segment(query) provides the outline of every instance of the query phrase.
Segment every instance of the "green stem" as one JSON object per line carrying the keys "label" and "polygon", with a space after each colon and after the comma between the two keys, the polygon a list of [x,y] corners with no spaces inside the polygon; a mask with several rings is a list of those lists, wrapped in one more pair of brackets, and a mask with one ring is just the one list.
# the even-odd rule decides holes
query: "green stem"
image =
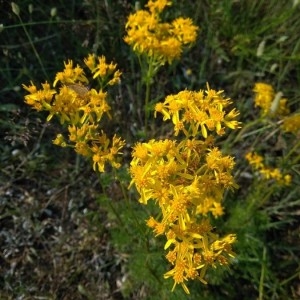
{"label": "green stem", "polygon": [[[148,118],[149,117],[148,108],[150,95],[151,83],[151,77],[147,75],[150,75],[151,74],[147,74],[146,80],[146,84],[145,101],[145,133],[145,134],[147,138],[147,134]],[[150,65],[149,68],[150,70]]]}
{"label": "green stem", "polygon": [[259,298],[257,299],[262,300],[263,300],[263,288],[265,273],[266,254],[266,247],[264,247],[263,250],[263,255],[262,264],[260,280],[259,287]]}
{"label": "green stem", "polygon": [[234,143],[238,142],[239,141],[244,139],[245,137],[256,134],[262,130],[264,129],[262,128],[260,128],[253,132],[247,134],[247,132],[250,128],[254,127],[258,124],[262,123],[262,118],[259,118],[257,119],[247,123],[246,125],[242,127],[238,134],[235,138],[233,142]]}
{"label": "green stem", "polygon": [[[299,148],[300,142],[300,141],[298,141],[289,152],[284,158],[286,160],[293,154],[295,150]],[[293,160],[293,164],[296,164],[297,163],[299,159],[299,155],[294,159]]]}
{"label": "green stem", "polygon": [[280,284],[280,286],[282,286],[286,284],[292,280],[296,278],[300,275],[300,271],[298,269],[295,274],[294,274],[288,278],[283,280]]}
{"label": "green stem", "polygon": [[39,63],[44,74],[45,78],[47,78],[49,82],[48,76],[41,59],[38,53],[30,36],[20,16],[21,15],[17,15],[19,19],[23,29],[33,50],[34,53]]}
{"label": "green stem", "polygon": [[147,57],[147,69],[144,73],[143,78],[145,83],[146,89],[145,93],[144,112],[145,118],[144,122],[145,128],[145,134],[147,138],[147,131],[149,114],[148,109],[150,108],[148,108],[150,97],[150,92],[152,81],[153,75],[154,77],[154,72],[153,68],[154,64],[153,60],[151,57]]}
{"label": "green stem", "polygon": [[[94,24],[98,22],[97,20],[66,20],[60,19],[58,20],[51,20],[51,24],[79,24],[83,26],[84,25],[90,25]],[[23,27],[29,27],[33,26],[48,25],[49,23],[48,19],[47,21],[43,21],[33,22],[34,21],[18,24],[9,25],[5,26],[5,29],[9,29]]]}
{"label": "green stem", "polygon": [[[141,69],[142,77],[142,81],[145,85],[146,90],[145,91],[144,112],[145,120],[144,118],[145,135],[147,138],[147,132],[149,113],[149,104],[151,92],[151,86],[153,82],[153,79],[158,70],[159,66],[160,65],[156,62],[154,58],[149,56],[145,57],[138,56]],[[145,59],[144,61],[142,60]]]}

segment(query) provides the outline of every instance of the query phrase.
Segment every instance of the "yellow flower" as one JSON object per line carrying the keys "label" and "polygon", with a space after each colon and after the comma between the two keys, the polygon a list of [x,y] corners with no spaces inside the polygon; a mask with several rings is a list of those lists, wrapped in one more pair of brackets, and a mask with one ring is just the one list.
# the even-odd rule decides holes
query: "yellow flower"
{"label": "yellow flower", "polygon": [[291,176],[287,174],[283,175],[279,168],[270,168],[264,165],[263,161],[263,157],[255,153],[250,152],[245,155],[245,157],[253,168],[253,169],[257,170],[262,177],[263,179],[270,180],[274,180],[280,185],[289,185],[291,181]]}
{"label": "yellow flower", "polygon": [[263,157],[257,154],[258,153],[248,152],[245,156],[246,160],[247,159],[251,166],[252,166],[256,169],[260,169],[264,167],[263,161]]}
{"label": "yellow flower", "polygon": [[204,277],[206,271],[209,266],[216,266],[216,264],[225,265],[229,263],[229,258],[235,256],[231,249],[231,244],[235,242],[236,237],[232,234],[220,239],[217,236],[213,237],[212,233],[201,235],[194,233],[189,237],[181,237],[181,241],[176,240],[176,235],[173,231],[171,236],[168,235],[168,241],[166,244],[165,249],[169,248],[172,244],[172,250],[170,250],[166,256],[167,259],[174,267],[169,271],[164,274],[164,278],[172,277],[174,281],[172,291],[174,290],[177,284],[180,284],[186,293],[189,294],[189,290],[184,281],[197,279],[206,284]]}
{"label": "yellow flower", "polygon": [[50,121],[54,115],[57,115],[60,119],[61,124],[65,123],[66,122],[70,122],[74,124],[76,124],[80,121],[79,110],[80,106],[81,108],[81,100],[76,92],[66,86],[63,86],[60,90],[58,94],[55,95],[55,98],[52,104],[50,110],[49,108],[50,113],[46,121]]}
{"label": "yellow flower", "polygon": [[158,52],[157,56],[160,57],[160,56],[165,59],[170,63],[174,60],[179,58],[181,55],[182,51],[182,47],[180,42],[177,38],[173,37],[169,37],[168,39],[163,40],[158,44],[157,51]]}
{"label": "yellow flower", "polygon": [[262,113],[263,115],[267,115],[269,112],[272,102],[274,98],[275,94],[273,87],[271,85],[263,83],[256,83],[253,90],[256,93],[254,101],[256,107],[260,107],[262,109]]}
{"label": "yellow flower", "polygon": [[26,90],[31,94],[33,94],[37,92],[37,87],[33,84],[32,80],[31,83],[30,81],[31,85],[27,86],[24,84],[22,85],[25,90]]}
{"label": "yellow flower", "polygon": [[185,18],[179,17],[172,22],[172,27],[171,31],[174,36],[181,42],[185,45],[188,44],[195,42],[195,41],[197,37],[197,31],[200,29],[192,23],[194,22],[189,18]]}
{"label": "yellow flower", "polygon": [[220,265],[227,265],[234,254],[231,249],[231,244],[236,240],[234,235],[219,239],[217,235],[213,233],[208,218],[208,214],[216,218],[224,213],[222,201],[225,190],[236,188],[237,186],[231,173],[234,166],[234,161],[232,157],[223,155],[219,149],[214,146],[214,137],[207,132],[215,132],[219,135],[223,134],[225,125],[231,128],[239,128],[239,122],[235,120],[238,114],[234,109],[229,112],[227,108],[231,103],[230,99],[224,98],[221,91],[213,91],[207,85],[207,90],[196,92],[184,90],[175,95],[168,95],[163,103],[158,103],[155,107],[156,113],[162,113],[164,121],[170,119],[174,125],[174,136],[182,132],[186,135],[178,142],[170,140],[151,140],[146,143],[137,143],[134,147],[132,153],[133,158],[130,164],[130,172],[132,180],[130,186],[135,185],[140,197],[139,201],[145,205],[151,199],[160,207],[160,214],[155,218],[151,216],[146,223],[154,231],[155,235],[165,235],[167,239],[164,249],[168,251],[165,258],[171,263],[172,268],[164,274],[164,278],[170,278],[174,279],[173,291],[177,285],[181,285],[185,292],[189,293],[186,281],[197,279],[206,284],[204,277],[208,268]]}
{"label": "yellow flower", "polygon": [[75,67],[73,67],[73,62],[72,60],[68,60],[68,62],[64,62],[65,68],[63,72],[58,72],[56,75],[53,85],[55,87],[58,82],[60,82],[63,84],[73,84],[79,82],[86,84],[88,83],[88,79],[86,77],[83,69],[78,65]]}
{"label": "yellow flower", "polygon": [[171,6],[172,2],[167,0],[149,0],[146,6],[148,7],[150,12],[153,14],[158,14],[162,12],[166,6]]}
{"label": "yellow flower", "polygon": [[57,134],[56,138],[53,140],[53,144],[63,147],[66,147],[67,145],[64,138],[62,134]]}
{"label": "yellow flower", "polygon": [[114,85],[120,82],[120,78],[122,74],[119,70],[117,70],[113,73],[113,77],[112,79],[108,81],[108,85]]}
{"label": "yellow flower", "polygon": [[96,56],[93,54],[89,54],[84,60],[84,62],[91,72],[95,69],[96,65]]}
{"label": "yellow flower", "polygon": [[150,11],[142,10],[138,10],[136,13],[129,15],[126,25],[126,30],[127,34],[124,38],[124,41],[132,47],[133,51],[146,56],[150,57],[152,62],[157,66],[161,66],[166,62],[170,63],[174,60],[179,58],[183,50],[183,46],[190,44],[196,40],[198,28],[197,26],[193,25],[191,19],[178,18],[171,23],[163,23],[160,19],[160,14],[166,6],[170,5],[171,1],[156,1],[150,0],[146,6]]}
{"label": "yellow flower", "polygon": [[113,137],[111,141],[103,131],[101,135],[97,135],[93,137],[92,141],[92,145],[90,149],[93,154],[92,156],[93,164],[93,169],[100,172],[104,172],[105,164],[109,163],[115,168],[119,168],[120,164],[117,161],[117,155],[121,154],[121,150],[125,144],[125,141],[115,135]]}
{"label": "yellow flower", "polygon": [[80,120],[81,125],[82,124],[86,122],[86,120],[93,123],[94,122],[99,122],[101,119],[104,113],[106,113],[110,119],[111,117],[110,112],[111,108],[108,104],[106,100],[107,96],[107,93],[102,91],[101,88],[98,93],[95,89],[91,89],[88,93],[88,97],[86,103],[82,102],[82,106],[78,109],[83,112],[83,114]]}
{"label": "yellow flower", "polygon": [[268,84],[259,82],[255,84],[253,91],[255,92],[255,97],[254,101],[256,107],[260,107],[262,112],[263,117],[267,115],[272,116],[283,116],[289,114],[290,110],[287,106],[287,100],[286,98],[282,98],[282,94],[283,93],[279,92],[275,94],[275,92],[272,86]]}
{"label": "yellow flower", "polygon": [[290,114],[290,109],[288,108],[287,103],[288,99],[287,98],[283,98],[279,100],[279,106],[277,110],[278,115],[282,116],[286,116],[286,115]]}
{"label": "yellow flower", "polygon": [[213,202],[213,206],[210,210],[215,218],[219,218],[218,217],[223,215],[224,214],[224,210],[222,205],[218,202]]}
{"label": "yellow flower", "polygon": [[120,168],[120,163],[117,158],[125,142],[116,136],[111,139],[107,138],[103,132],[99,133],[99,128],[98,124],[105,112],[111,119],[110,108],[106,100],[108,94],[102,90],[103,86],[116,84],[119,81],[121,73],[112,62],[108,64],[104,56],[97,57],[93,54],[89,54],[84,60],[84,62],[94,77],[99,77],[101,86],[100,90],[90,89],[85,85],[89,83],[84,71],[79,65],[74,66],[72,59],[64,63],[64,70],[57,73],[53,85],[55,86],[60,83],[58,91],[50,88],[50,84],[46,83],[42,84],[42,89],[38,90],[36,86],[31,82],[30,86],[23,85],[23,88],[30,93],[25,96],[25,102],[38,110],[47,110],[49,114],[46,121],[52,120],[53,116],[57,116],[62,124],[67,123],[69,132],[69,145],[61,134],[58,134],[52,143],[64,147],[69,146],[74,148],[76,152],[93,160],[93,169],[103,173],[106,163],[110,163],[113,168]]}
{"label": "yellow flower", "polygon": [[240,123],[234,119],[240,114],[234,109],[226,113],[225,108],[232,103],[230,99],[222,97],[222,91],[218,91],[211,90],[208,85],[205,96],[204,91],[195,92],[186,90],[182,91],[175,95],[168,95],[163,103],[158,103],[155,108],[156,112],[161,112],[164,116],[164,120],[171,118],[174,125],[175,135],[176,137],[181,130],[186,136],[196,136],[200,133],[206,139],[209,135],[209,131],[215,131],[219,135],[225,134],[223,125],[232,129],[240,128]]}
{"label": "yellow flower", "polygon": [[25,96],[25,103],[32,106],[35,109],[39,111],[44,110],[49,110],[51,107],[53,101],[53,97],[56,93],[56,91],[50,88],[50,85],[46,82],[42,85],[42,89],[38,90],[35,85],[31,82],[30,86],[23,85],[23,88],[29,92],[30,94]]}
{"label": "yellow flower", "polygon": [[87,144],[86,142],[82,142],[80,141],[75,143],[75,147],[74,148],[77,153],[81,155],[86,157],[90,157],[91,153],[90,152],[90,148]]}
{"label": "yellow flower", "polygon": [[287,186],[289,186],[290,185],[292,180],[292,176],[288,174],[286,175],[284,175],[283,180],[283,184]]}
{"label": "yellow flower", "polygon": [[283,123],[281,126],[282,130],[285,132],[289,132],[295,134],[295,135],[299,133],[300,127],[300,113],[296,113],[296,114],[286,117],[283,119]]}

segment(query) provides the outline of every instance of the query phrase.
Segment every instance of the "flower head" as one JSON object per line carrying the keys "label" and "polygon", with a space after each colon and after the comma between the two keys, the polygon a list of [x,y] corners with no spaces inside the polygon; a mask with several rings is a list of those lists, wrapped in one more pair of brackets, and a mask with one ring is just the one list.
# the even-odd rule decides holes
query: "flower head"
{"label": "flower head", "polygon": [[157,65],[162,65],[166,62],[170,63],[174,60],[180,57],[183,50],[183,47],[192,43],[196,40],[198,27],[194,25],[191,19],[186,19],[181,17],[176,19],[172,22],[168,23],[161,22],[160,15],[165,8],[167,6],[171,5],[171,1],[163,0],[164,1],[150,0],[146,6],[150,10],[140,10],[135,13],[130,15],[126,24],[126,28],[127,34],[124,38],[125,42],[131,46],[135,52],[148,56],[155,61]]}
{"label": "flower head", "polygon": [[58,134],[53,143],[59,146],[64,147],[69,146],[74,148],[77,153],[89,158],[93,161],[93,169],[103,173],[106,163],[110,163],[114,168],[119,168],[120,164],[117,158],[125,142],[120,138],[114,135],[112,139],[108,138],[104,132],[99,133],[99,123],[105,113],[111,119],[110,111],[111,109],[107,101],[107,93],[103,89],[108,85],[118,84],[121,73],[117,68],[117,65],[113,63],[106,63],[106,58],[102,56],[97,57],[91,53],[84,61],[94,78],[98,78],[101,86],[100,90],[90,89],[87,85],[89,82],[84,71],[79,65],[74,66],[73,61],[69,60],[64,63],[64,70],[57,73],[52,86],[60,86],[53,90],[47,82],[43,84],[40,90],[31,82],[30,86],[23,85],[23,88],[30,93],[25,96],[25,102],[33,107],[37,110],[45,110],[49,112],[47,119],[48,122],[56,115],[62,124],[67,124],[69,133],[68,138],[65,138],[62,134]]}
{"label": "flower head", "polygon": [[290,185],[292,177],[288,174],[283,174],[279,168],[274,168],[266,166],[263,161],[263,157],[253,152],[248,152],[245,156],[245,157],[254,170],[258,172],[262,179],[268,181],[272,180],[279,184],[280,185]]}
{"label": "flower head", "polygon": [[150,12],[153,14],[158,14],[162,12],[166,6],[168,6],[172,5],[172,2],[167,0],[149,0],[146,6],[148,7]]}
{"label": "flower head", "polygon": [[255,92],[255,97],[254,101],[256,107],[260,107],[263,116],[269,115],[270,116],[278,116],[276,115],[282,116],[286,115],[290,112],[288,107],[287,106],[287,100],[286,98],[282,98],[282,93],[280,92],[276,93],[271,85],[265,83],[257,82],[252,90]]}
{"label": "flower head", "polygon": [[295,134],[295,135],[299,133],[300,129],[300,113],[297,113],[290,116],[283,118],[283,123],[281,126],[282,130],[285,132],[289,132]]}
{"label": "flower head", "polygon": [[224,126],[234,129],[239,128],[240,124],[235,118],[240,114],[234,108],[228,112],[226,108],[231,104],[231,100],[222,96],[223,91],[218,91],[212,90],[209,88],[205,91],[200,90],[199,92],[189,91],[188,90],[182,91],[175,95],[168,95],[163,103],[158,103],[155,107],[155,111],[164,114],[164,120],[171,117],[174,127],[175,135],[178,135],[181,131],[188,136],[196,136],[200,133],[204,138],[208,138],[208,133],[214,131],[219,135],[224,135]]}
{"label": "flower head", "polygon": [[73,65],[73,61],[71,60],[67,60],[69,61],[64,63],[65,67],[63,71],[57,73],[54,81],[53,86],[55,87],[58,82],[60,82],[63,84],[73,84],[79,82],[86,84],[88,83],[88,79],[86,77],[83,69],[78,65],[75,68]]}

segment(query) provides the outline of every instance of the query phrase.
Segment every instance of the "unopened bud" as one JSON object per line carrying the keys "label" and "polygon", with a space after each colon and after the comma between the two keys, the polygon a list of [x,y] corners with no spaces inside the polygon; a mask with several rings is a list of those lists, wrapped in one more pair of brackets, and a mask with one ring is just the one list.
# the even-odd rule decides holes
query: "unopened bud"
{"label": "unopened bud", "polygon": [[28,6],[28,10],[31,15],[33,11],[33,4],[29,4]]}
{"label": "unopened bud", "polygon": [[15,13],[18,17],[20,13],[20,11],[19,6],[15,3],[13,1],[11,4],[13,13]]}
{"label": "unopened bud", "polygon": [[58,8],[55,7],[51,8],[50,15],[51,17],[55,17],[57,14],[57,9]]}

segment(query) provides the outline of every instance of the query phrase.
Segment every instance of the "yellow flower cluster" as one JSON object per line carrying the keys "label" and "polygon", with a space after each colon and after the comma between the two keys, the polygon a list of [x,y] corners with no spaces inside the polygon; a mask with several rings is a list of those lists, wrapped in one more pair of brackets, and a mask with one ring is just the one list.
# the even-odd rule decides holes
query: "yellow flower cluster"
{"label": "yellow flower cluster", "polygon": [[297,134],[299,133],[300,129],[300,113],[296,113],[296,114],[283,118],[283,123],[281,127],[282,127],[283,131],[288,132],[290,132],[296,135]]}
{"label": "yellow flower cluster", "polygon": [[[156,218],[151,216],[146,224],[158,235],[165,235],[167,239],[164,249],[170,249],[166,257],[173,267],[165,274],[165,278],[173,277],[174,283],[173,290],[178,283],[182,286],[186,293],[190,293],[184,281],[198,279],[204,283],[204,278],[207,268],[219,265],[227,265],[234,255],[231,249],[232,244],[236,238],[234,234],[221,238],[214,234],[208,218],[209,213],[215,217],[223,215],[222,199],[225,190],[237,187],[231,174],[234,164],[233,158],[229,156],[224,156],[218,148],[214,146],[213,136],[208,134],[207,128],[210,132],[215,131],[218,135],[223,133],[223,124],[231,128],[237,128],[239,123],[234,119],[239,113],[233,110],[227,114],[222,110],[230,103],[229,99],[222,98],[222,92],[217,92],[209,89],[205,91],[195,92],[183,91],[176,95],[166,97],[165,102],[157,105],[160,109],[155,110],[162,113],[165,120],[172,118],[177,135],[181,129],[185,134],[185,138],[179,142],[169,139],[157,141],[151,140],[146,143],[137,143],[133,150],[133,157],[130,167],[132,181],[140,195],[139,201],[144,204],[153,199],[158,205],[161,211],[161,216]],[[201,129],[203,138],[196,131]],[[178,123],[183,123],[179,128]],[[189,126],[185,129],[185,123]]]}
{"label": "yellow flower cluster", "polygon": [[179,58],[183,50],[183,47],[192,43],[196,40],[198,27],[194,25],[191,19],[180,17],[169,23],[161,22],[160,14],[164,9],[167,6],[171,5],[171,1],[163,0],[149,0],[147,6],[149,10],[139,10],[135,13],[129,15],[126,25],[127,34],[124,39],[126,43],[132,46],[133,50],[138,53],[150,57],[160,65],[163,65],[167,60],[170,64],[174,60]]}
{"label": "yellow flower cluster", "polygon": [[269,115],[270,116],[283,116],[289,114],[290,112],[289,108],[287,106],[287,99],[281,97],[282,95],[280,92],[275,94],[275,92],[272,86],[268,84],[259,82],[255,84],[253,91],[256,93],[254,101],[256,107],[260,107],[263,116]]}
{"label": "yellow flower cluster", "polygon": [[120,79],[121,73],[117,68],[117,64],[113,64],[112,62],[109,64],[106,63],[106,58],[103,56],[96,57],[95,55],[91,54],[84,60],[84,61],[86,65],[89,69],[93,75],[93,78],[101,78],[100,82],[101,88],[103,88],[107,85],[114,85],[118,83],[119,83]]}
{"label": "yellow flower cluster", "polygon": [[234,129],[239,127],[239,122],[235,120],[239,113],[234,108],[227,113],[225,110],[231,103],[230,99],[223,98],[223,91],[217,91],[210,89],[208,85],[206,91],[201,90],[197,92],[193,91],[184,90],[175,95],[168,95],[164,103],[157,103],[155,107],[155,116],[157,112],[164,114],[163,115],[164,120],[171,119],[174,125],[175,136],[182,132],[187,136],[190,131],[192,136],[196,136],[199,134],[199,130],[205,139],[208,135],[208,131],[214,131],[219,135],[224,135],[224,126]]}
{"label": "yellow flower cluster", "polygon": [[[38,89],[32,82],[29,86],[23,85],[24,89],[30,93],[25,96],[25,102],[34,108],[39,111],[44,110],[49,112],[47,121],[51,120],[53,116],[57,116],[60,120],[61,124],[68,124],[68,140],[66,140],[62,134],[58,134],[53,143],[63,147],[69,146],[74,148],[77,153],[92,159],[93,163],[94,169],[103,172],[107,161],[114,167],[120,166],[116,160],[119,153],[125,142],[119,138],[115,136],[110,140],[103,132],[99,132],[98,124],[104,113],[110,117],[109,112],[111,108],[107,102],[107,93],[101,89],[108,85],[119,83],[121,73],[116,69],[116,65],[111,63],[107,64],[104,56],[96,58],[94,55],[89,55],[84,61],[92,74],[94,79],[97,78],[101,86],[100,90],[92,89],[87,88],[89,81],[85,74],[84,70],[78,65],[74,67],[72,59],[64,63],[65,67],[63,71],[57,73],[52,88],[48,82],[42,84],[42,88]],[[60,86],[57,90],[55,87],[60,82]]]}
{"label": "yellow flower cluster", "polygon": [[245,156],[245,157],[254,170],[258,171],[262,178],[266,180],[273,180],[279,184],[280,185],[290,185],[292,179],[291,175],[288,174],[284,175],[282,174],[279,168],[271,168],[264,165],[263,161],[263,157],[254,152],[248,152]]}

